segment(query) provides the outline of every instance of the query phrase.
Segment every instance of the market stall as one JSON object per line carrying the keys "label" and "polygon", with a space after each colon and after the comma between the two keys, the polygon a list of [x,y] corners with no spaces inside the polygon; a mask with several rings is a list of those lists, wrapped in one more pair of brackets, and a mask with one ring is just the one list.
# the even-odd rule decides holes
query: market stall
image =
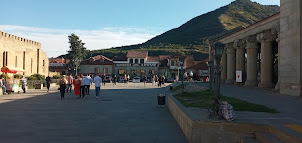
{"label": "market stall", "polygon": [[20,78],[22,77],[14,78],[15,73],[16,74],[21,73],[25,73],[25,70],[16,68],[8,67],[9,66],[5,66],[1,68],[1,72],[6,73],[10,73],[14,75],[10,78],[4,80],[6,80],[6,91],[9,92],[19,93]]}

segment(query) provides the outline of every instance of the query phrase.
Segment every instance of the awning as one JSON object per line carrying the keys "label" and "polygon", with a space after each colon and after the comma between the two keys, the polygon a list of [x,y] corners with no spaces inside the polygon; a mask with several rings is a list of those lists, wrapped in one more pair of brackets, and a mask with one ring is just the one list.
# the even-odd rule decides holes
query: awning
{"label": "awning", "polygon": [[25,70],[17,68],[7,67],[9,66],[5,66],[1,68],[1,72],[8,73],[12,73],[17,74],[15,73],[21,72],[25,73]]}

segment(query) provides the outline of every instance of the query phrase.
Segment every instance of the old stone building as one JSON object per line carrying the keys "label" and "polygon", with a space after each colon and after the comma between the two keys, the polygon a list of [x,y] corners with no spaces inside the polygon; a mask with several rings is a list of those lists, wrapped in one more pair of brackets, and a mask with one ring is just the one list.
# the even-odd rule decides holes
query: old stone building
{"label": "old stone building", "polygon": [[[302,60],[302,38],[302,12],[301,14],[302,6],[302,2],[295,0],[281,0],[281,7],[280,12],[274,15],[236,32],[223,36],[210,44],[209,53],[210,60],[214,61],[214,42],[218,41],[224,43],[225,47],[220,64],[222,65],[223,69],[221,77],[222,81],[228,84],[243,84],[247,86],[256,86],[264,88],[274,88],[282,94],[301,96],[302,94],[302,70],[301,66]],[[236,82],[236,71],[242,71],[242,82]]]}
{"label": "old stone building", "polygon": [[0,31],[0,67],[7,66],[14,68],[22,69],[26,71],[25,75],[27,76],[38,73],[43,75],[47,75],[48,73],[48,69],[49,63],[47,55],[42,51],[41,47],[41,43],[30,40]]}

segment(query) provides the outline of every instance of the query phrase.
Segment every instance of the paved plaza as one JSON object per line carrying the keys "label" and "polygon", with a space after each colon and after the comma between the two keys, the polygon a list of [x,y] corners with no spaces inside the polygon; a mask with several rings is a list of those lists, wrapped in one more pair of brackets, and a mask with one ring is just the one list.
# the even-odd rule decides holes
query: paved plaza
{"label": "paved plaza", "polygon": [[152,87],[151,83],[147,83],[146,87],[141,83],[131,83],[127,84],[119,83],[116,87],[109,83],[102,87],[100,99],[96,99],[94,89],[91,90],[91,94],[82,99],[77,99],[72,92],[65,95],[65,99],[61,100],[57,88],[52,88],[49,94],[45,89],[39,90],[30,90],[25,94],[0,95],[0,142],[7,143],[79,143],[79,142],[88,143],[98,142],[105,143],[166,143],[170,142],[177,143],[186,143],[187,140],[166,106],[157,106],[157,94],[167,92],[168,89],[162,88]]}

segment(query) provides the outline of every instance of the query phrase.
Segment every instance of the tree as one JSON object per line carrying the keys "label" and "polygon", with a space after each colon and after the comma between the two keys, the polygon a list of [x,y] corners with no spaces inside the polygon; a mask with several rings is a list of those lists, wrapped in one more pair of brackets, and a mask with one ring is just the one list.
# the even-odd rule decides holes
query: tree
{"label": "tree", "polygon": [[82,43],[82,39],[81,41],[78,36],[72,33],[69,37],[68,35],[70,46],[70,50],[68,52],[70,60],[70,63],[73,69],[75,69],[75,73],[77,76],[77,71],[80,64],[80,63],[86,55],[86,47],[84,47],[85,43]]}

